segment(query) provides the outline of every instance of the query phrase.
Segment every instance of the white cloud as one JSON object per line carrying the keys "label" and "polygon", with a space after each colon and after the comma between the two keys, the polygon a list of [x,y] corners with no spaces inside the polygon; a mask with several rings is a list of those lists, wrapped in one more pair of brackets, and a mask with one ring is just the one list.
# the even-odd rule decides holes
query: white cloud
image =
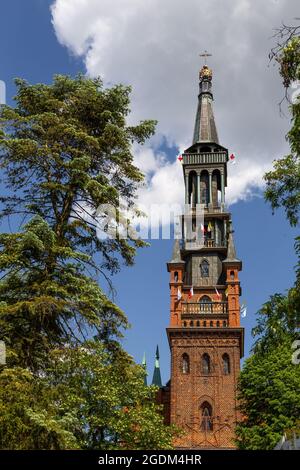
{"label": "white cloud", "polygon": [[175,159],[171,162],[161,153],[156,151],[162,140],[181,149],[191,144],[198,88],[197,77],[201,62],[197,53],[206,48],[214,53],[211,62],[214,72],[215,115],[221,143],[237,153],[238,163],[229,169],[227,201],[231,203],[251,197],[263,184],[262,177],[266,169],[270,168],[272,161],[286,152],[285,134],[290,121],[280,117],[277,104],[281,99],[283,92],[277,70],[268,66],[268,53],[273,44],[270,39],[274,28],[284,22],[289,23],[297,16],[298,0],[189,0],[184,2],[179,0],[56,0],[52,7],[53,24],[59,41],[75,55],[83,56],[88,74],[102,76],[107,84],[123,82],[133,85],[131,122],[146,118],[153,118],[159,121],[157,136],[151,141],[149,146],[137,151],[136,160],[147,176],[148,185],[140,191],[141,203],[158,202],[183,202],[183,182],[181,166]]}

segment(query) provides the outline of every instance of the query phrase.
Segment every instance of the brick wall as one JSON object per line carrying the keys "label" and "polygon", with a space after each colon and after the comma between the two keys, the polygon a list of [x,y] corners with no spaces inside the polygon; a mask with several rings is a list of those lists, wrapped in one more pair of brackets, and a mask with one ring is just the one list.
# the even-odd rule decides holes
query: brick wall
{"label": "brick wall", "polygon": [[[237,332],[228,330],[208,331],[199,330],[190,337],[188,329],[179,334],[173,335],[172,330],[169,329],[172,362],[171,367],[170,408],[170,422],[182,428],[185,434],[174,443],[177,448],[235,448],[234,439],[234,430],[236,421],[239,420],[239,413],[237,409],[236,392],[236,385],[240,367],[240,344]],[[202,415],[201,405],[205,402],[212,407],[212,430],[203,431],[201,427]],[[201,362],[202,354],[208,354],[211,362],[211,369],[209,374],[204,373]],[[229,375],[224,375],[222,357],[224,353],[228,354],[230,361],[230,371]],[[184,353],[189,355],[190,367],[189,373],[183,373],[182,366],[182,357]],[[168,416],[169,409],[167,406],[165,415]],[[165,405],[167,400],[165,395]]]}

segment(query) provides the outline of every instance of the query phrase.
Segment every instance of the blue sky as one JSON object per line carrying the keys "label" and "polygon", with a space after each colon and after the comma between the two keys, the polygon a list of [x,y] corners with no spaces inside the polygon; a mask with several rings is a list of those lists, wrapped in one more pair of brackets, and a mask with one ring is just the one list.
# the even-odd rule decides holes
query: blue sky
{"label": "blue sky", "polygon": [[[255,322],[255,313],[273,292],[284,292],[294,281],[293,267],[295,263],[293,245],[296,232],[288,226],[283,213],[279,211],[273,216],[270,208],[264,201],[261,194],[261,173],[255,173],[250,185],[240,188],[239,181],[247,172],[247,166],[243,166],[242,150],[240,160],[241,175],[231,177],[233,203],[230,208],[233,218],[236,245],[238,256],[243,262],[243,270],[240,276],[243,292],[242,298],[247,304],[248,310],[247,317],[241,321],[246,330],[246,356],[252,343],[250,332]],[[74,74],[78,72],[91,72],[94,66],[87,62],[86,50],[81,53],[69,44],[61,45],[71,40],[62,40],[56,22],[56,35],[53,27],[49,8],[52,2],[47,0],[9,0],[1,2],[0,11],[1,20],[0,39],[0,79],[5,81],[7,88],[7,102],[11,105],[15,89],[13,83],[14,77],[22,77],[31,82],[50,82],[54,73]],[[129,317],[132,327],[126,334],[124,342],[126,348],[138,362],[146,351],[150,379],[152,376],[156,343],[160,346],[162,375],[165,382],[169,376],[169,351],[165,330],[169,320],[169,281],[166,264],[171,254],[172,242],[168,240],[159,240],[151,242],[151,247],[139,250],[134,268],[125,268],[114,279],[117,295],[116,300]],[[236,91],[230,86],[225,95],[221,86],[222,77],[227,78],[228,73],[225,67],[218,70],[216,81],[215,107],[216,117],[221,143],[225,145],[230,142],[231,147],[240,149],[244,146],[240,136],[240,129],[227,123],[233,114],[233,109],[227,98],[236,99]],[[286,149],[284,134],[289,122],[278,117],[277,129],[283,127],[279,134],[273,126],[273,122],[264,120],[264,128],[260,135],[256,127],[244,129],[244,144],[247,149],[257,136],[257,148],[252,160],[259,163],[259,152],[264,159],[268,148],[273,148],[275,140],[278,151],[274,152],[273,159]],[[158,132],[165,137],[152,142],[152,150],[163,153],[164,165],[175,165],[174,145],[180,147],[185,138],[174,140],[163,126]],[[189,114],[184,124],[192,135],[193,117],[196,105],[195,76],[189,76],[185,83]],[[273,117],[278,112],[276,100],[280,95],[276,68],[268,69],[266,60],[265,86],[270,88],[270,76],[276,83],[276,93],[267,97]],[[106,81],[130,81],[130,77],[124,76],[124,67],[112,71],[103,61]],[[157,110],[145,106],[145,112],[140,111],[143,118],[154,117],[165,122],[165,116],[157,105]],[[239,120],[255,113],[256,102],[251,99],[243,108],[239,109]],[[143,104],[142,94],[136,94],[135,103]],[[244,155],[251,168],[251,151]],[[161,171],[162,165],[152,167],[152,172]],[[274,19],[273,27],[280,23],[280,15]],[[180,129],[180,120],[174,123],[175,128]],[[235,196],[246,188],[243,197]],[[143,83],[136,82],[138,87],[142,89]],[[265,110],[256,110],[256,116]],[[249,195],[249,187],[254,189]],[[200,64],[196,62],[195,71]],[[257,188],[254,184],[257,177]],[[149,184],[154,185],[152,179]]]}

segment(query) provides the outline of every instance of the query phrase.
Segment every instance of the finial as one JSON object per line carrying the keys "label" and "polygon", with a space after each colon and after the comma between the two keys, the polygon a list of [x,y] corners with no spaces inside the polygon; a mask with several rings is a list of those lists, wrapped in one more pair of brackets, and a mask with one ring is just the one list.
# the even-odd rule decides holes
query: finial
{"label": "finial", "polygon": [[200,80],[205,79],[207,79],[211,81],[212,77],[212,69],[211,69],[206,65],[204,65],[200,71],[199,74],[199,78]]}
{"label": "finial", "polygon": [[201,57],[204,57],[204,65],[206,65],[207,59],[207,57],[211,57],[212,55],[210,52],[209,54],[207,50],[205,50],[204,53],[198,55]]}
{"label": "finial", "polygon": [[212,69],[207,66],[207,57],[211,57],[212,55],[205,50],[204,53],[200,54],[199,55],[199,56],[204,58],[204,64],[199,73],[199,78],[200,80],[205,79],[211,80],[212,78]]}

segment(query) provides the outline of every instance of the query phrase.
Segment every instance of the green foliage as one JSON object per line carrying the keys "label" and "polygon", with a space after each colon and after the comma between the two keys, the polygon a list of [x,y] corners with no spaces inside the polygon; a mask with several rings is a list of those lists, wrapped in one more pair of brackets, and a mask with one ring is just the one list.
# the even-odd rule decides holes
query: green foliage
{"label": "green foliage", "polygon": [[142,367],[135,365],[131,358],[121,349],[109,351],[98,341],[90,341],[79,347],[69,346],[51,351],[46,373],[35,376],[30,372],[17,368],[4,370],[0,375],[0,448],[5,449],[125,449],[171,449],[171,438],[179,433],[175,430],[164,425],[159,406],[155,404],[156,388],[144,386],[144,371]]}
{"label": "green foliage", "polygon": [[144,386],[144,369],[134,364],[131,357],[120,349],[112,353],[105,350],[99,341],[87,343],[79,349],[68,349],[54,352],[53,357],[55,364],[50,373],[55,384],[58,380],[61,388],[66,396],[65,403],[66,409],[72,409],[75,404],[81,424],[79,433],[75,433],[82,448],[95,449],[117,449],[121,448],[132,449],[142,449],[171,448],[171,440],[174,430],[163,425],[163,416],[159,413],[160,407],[154,403],[157,388]]}
{"label": "green foliage", "polygon": [[300,366],[292,363],[292,337],[287,335],[281,339],[281,344],[270,348],[263,353],[256,353],[246,361],[240,376],[239,389],[240,408],[244,418],[237,427],[238,445],[240,449],[257,450],[272,450],[284,433],[290,429],[300,431],[299,423],[300,409],[299,395],[300,383]]}
{"label": "green foliage", "polygon": [[290,288],[287,295],[275,294],[271,296],[270,300],[266,302],[258,312],[257,324],[252,331],[253,336],[257,338],[254,344],[253,351],[256,352],[263,352],[267,353],[270,348],[280,347],[286,336],[293,337],[296,333],[296,329],[299,319],[300,298],[298,288]]}
{"label": "green foliage", "polygon": [[[300,365],[292,361],[294,350],[293,345],[294,341],[299,339],[300,285],[299,266],[296,270],[296,281],[294,286],[288,290],[287,295],[277,294],[271,296],[270,300],[264,304],[258,313],[257,324],[252,330],[252,334],[256,339],[253,348],[253,355],[246,360],[240,376],[238,388],[239,394],[240,406],[243,418],[237,427],[236,433],[238,438],[237,442],[239,449],[260,450],[273,449],[284,433],[290,434],[293,430],[300,434],[300,407],[299,400],[300,378]],[[297,239],[296,250],[299,255],[299,239]]]}
{"label": "green foliage", "polygon": [[[239,399],[243,420],[237,427],[237,442],[240,449],[264,450],[273,449],[285,432],[289,437],[292,432],[300,433],[300,407],[299,400],[300,378],[300,366],[292,361],[294,350],[293,345],[299,334],[300,316],[300,238],[296,237],[295,247],[298,258],[295,283],[286,294],[275,294],[259,309],[257,324],[251,332],[256,339],[253,349],[254,354],[246,361],[240,376],[239,385]],[[273,170],[265,174],[266,186],[265,197],[271,204],[273,210],[283,206],[290,225],[295,227],[299,222],[300,198],[300,102],[299,95],[293,96],[290,105],[292,126],[286,137],[290,146],[290,154],[274,162]],[[289,87],[292,82],[300,79],[300,46],[299,27],[283,27],[278,30],[277,38],[279,42],[270,55],[271,59],[275,57],[280,67],[280,72],[285,88]]]}
{"label": "green foliage", "polygon": [[[40,216],[35,216],[20,233],[0,235],[0,268],[5,274],[0,283],[0,327],[1,337],[6,343],[10,363],[28,367],[35,370],[46,364],[49,350],[57,345],[62,345],[71,339],[81,341],[88,335],[90,329],[97,332],[98,339],[107,340],[119,334],[119,328],[128,326],[126,318],[119,308],[106,297],[96,282],[84,273],[82,264],[87,256],[58,244],[56,234]],[[55,258],[55,265],[51,265]],[[51,264],[49,269],[49,259]]]}
{"label": "green foliage", "polygon": [[132,142],[142,143],[154,133],[155,121],[144,121],[135,126],[126,126],[126,119],[129,112],[129,98],[130,88],[119,85],[105,90],[100,79],[89,79],[79,75],[75,79],[59,75],[54,78],[53,84],[49,85],[40,84],[30,85],[23,80],[16,80],[18,90],[15,109],[4,105],[0,109],[0,165],[3,175],[3,182],[10,191],[9,195],[0,198],[3,207],[1,217],[13,214],[38,215],[46,220],[56,235],[58,244],[76,251],[83,251],[91,256],[97,253],[102,255],[93,266],[99,270],[107,269],[111,274],[120,268],[120,258],[132,265],[135,251],[133,247],[141,245],[141,240],[106,239],[101,241],[96,235],[96,229],[101,214],[96,214],[100,204],[110,204],[119,209],[119,199],[131,206],[133,205],[137,187],[143,181],[143,175],[133,163]]}
{"label": "green foliage", "polygon": [[2,106],[0,110],[0,167],[2,171],[2,182],[10,191],[0,198],[2,205],[1,217],[22,215],[29,222],[17,233],[7,233],[0,236],[0,268],[3,274],[0,283],[0,337],[7,342],[9,358],[16,364],[33,369],[38,368],[45,362],[49,348],[74,339],[82,340],[92,332],[105,342],[119,335],[128,325],[125,315],[107,297],[98,284],[99,276],[111,285],[110,276],[120,269],[120,263],[133,264],[136,247],[144,245],[141,240],[102,238],[97,236],[98,222],[106,215],[98,210],[100,204],[111,204],[116,210],[120,220],[126,221],[119,206],[119,199],[133,207],[137,188],[144,176],[133,164],[132,142],[143,143],[154,131],[155,121],[144,121],[135,126],[127,126],[126,119],[129,112],[129,88],[119,85],[105,90],[100,79],[91,79],[79,76],[74,79],[66,76],[56,76],[53,83],[30,85],[23,80],[17,79],[16,107]]}
{"label": "green foliage", "polygon": [[[282,206],[285,210],[288,220],[292,226],[296,226],[299,221],[300,195],[300,102],[298,94],[290,105],[292,121],[292,126],[287,135],[287,139],[290,145],[291,153],[283,158],[274,161],[274,168],[265,174],[266,185],[267,183],[265,194],[266,200],[270,202],[273,210]],[[293,81],[300,80],[300,36],[294,36],[280,49],[277,57],[280,67],[280,71],[285,87],[288,87]]]}
{"label": "green foliage", "polygon": [[31,449],[65,449],[63,448],[76,449],[78,446],[72,430],[79,424],[77,418],[70,410],[62,409],[60,402],[61,398],[58,394],[55,388],[46,387],[42,381],[27,370],[16,367],[4,369],[0,374],[0,449],[7,449],[22,450]]}
{"label": "green foliage", "polygon": [[145,245],[141,240],[97,237],[98,221],[106,215],[98,209],[100,204],[112,204],[122,225],[128,223],[118,199],[133,208],[138,185],[142,182],[143,176],[133,163],[132,142],[142,143],[154,133],[154,121],[144,121],[135,126],[127,126],[126,119],[129,112],[129,88],[119,85],[106,90],[99,79],[56,76],[52,85],[31,85],[17,79],[16,107],[1,106],[0,111],[0,164],[2,179],[7,191],[0,199],[2,205],[1,218],[15,216],[15,222],[20,222],[18,232],[0,234],[0,337],[7,345],[7,366],[0,369],[0,449],[151,449],[170,448],[174,429],[164,426],[160,408],[155,403],[155,388],[144,386],[144,371],[120,348],[119,339],[128,324],[126,316],[105,294],[98,281],[105,279],[111,288],[110,276],[119,270],[122,262],[133,264],[136,247]]}

